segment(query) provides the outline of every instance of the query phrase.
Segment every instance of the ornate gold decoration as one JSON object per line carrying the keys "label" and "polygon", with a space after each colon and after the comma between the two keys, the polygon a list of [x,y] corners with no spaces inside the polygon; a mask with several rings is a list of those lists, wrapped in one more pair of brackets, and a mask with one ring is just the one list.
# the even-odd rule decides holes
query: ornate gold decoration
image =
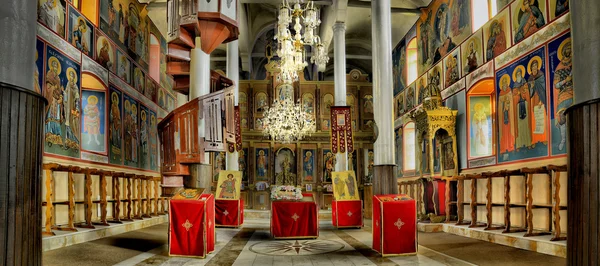
{"label": "ornate gold decoration", "polygon": [[398,219],[394,224],[398,229],[399,230],[401,229],[404,224],[405,226],[405,224],[399,217]]}
{"label": "ornate gold decoration", "polygon": [[291,218],[295,220],[293,221],[298,221],[296,220],[300,218],[300,216],[298,216],[295,212],[294,214]]}
{"label": "ornate gold decoration", "polygon": [[186,221],[186,222],[181,225],[187,230],[185,231],[189,231],[189,229],[193,226],[192,222],[191,224],[187,218]]}

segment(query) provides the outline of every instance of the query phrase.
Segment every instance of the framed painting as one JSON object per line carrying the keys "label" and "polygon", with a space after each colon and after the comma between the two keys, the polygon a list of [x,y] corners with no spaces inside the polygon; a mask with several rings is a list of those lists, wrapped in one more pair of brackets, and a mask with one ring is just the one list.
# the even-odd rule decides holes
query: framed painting
{"label": "framed painting", "polygon": [[462,58],[462,68],[464,75],[468,74],[472,72],[482,65],[484,60],[483,55],[482,42],[482,30],[480,29],[471,36],[467,41],[463,43],[461,47]]}
{"label": "framed painting", "polygon": [[508,49],[511,45],[510,19],[509,13],[509,9],[505,9],[497,14],[494,18],[489,21],[483,26],[483,30],[485,49],[485,61],[488,62]]}
{"label": "framed painting", "polygon": [[545,25],[547,21],[546,14],[546,0],[516,0],[511,3],[512,24],[512,28],[514,44],[518,43],[532,35]]}
{"label": "framed painting", "polygon": [[223,170],[219,172],[218,182],[215,195],[216,199],[235,200],[240,199],[241,183],[242,175],[241,171],[229,171]]}
{"label": "framed painting", "polygon": [[256,148],[256,159],[255,157],[256,163],[256,174],[255,172],[256,180],[254,181],[268,181],[269,179],[269,174],[268,172],[270,159],[269,156],[269,149],[267,148]]}
{"label": "framed painting", "polygon": [[551,86],[550,93],[550,98],[552,102],[550,106],[551,130],[551,147],[552,155],[561,155],[566,154],[567,131],[566,126],[566,117],[565,110],[573,104],[573,97],[574,93],[573,89],[572,70],[572,52],[571,35],[568,33],[552,41],[548,44],[549,58],[549,77]]}
{"label": "framed painting", "polygon": [[81,143],[82,149],[106,155],[107,154],[106,135],[106,92],[89,90],[82,90],[81,106],[82,110],[82,120]]}

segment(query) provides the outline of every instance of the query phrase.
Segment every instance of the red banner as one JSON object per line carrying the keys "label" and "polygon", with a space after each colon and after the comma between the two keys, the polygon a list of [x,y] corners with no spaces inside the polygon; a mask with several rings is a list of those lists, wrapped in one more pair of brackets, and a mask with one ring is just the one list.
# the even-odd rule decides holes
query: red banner
{"label": "red banner", "polygon": [[233,143],[228,143],[228,151],[231,152],[238,151],[238,152],[242,150],[242,138],[241,125],[240,110],[239,106],[235,106],[234,109],[234,116],[235,136],[235,144]]}
{"label": "red banner", "polygon": [[351,108],[348,106],[330,106],[331,114],[331,134],[332,152],[335,153],[353,152],[354,149],[353,144],[352,119],[351,114]]}
{"label": "red banner", "polygon": [[287,201],[273,201],[271,208],[271,233],[274,238],[318,238],[318,210],[315,202]]}

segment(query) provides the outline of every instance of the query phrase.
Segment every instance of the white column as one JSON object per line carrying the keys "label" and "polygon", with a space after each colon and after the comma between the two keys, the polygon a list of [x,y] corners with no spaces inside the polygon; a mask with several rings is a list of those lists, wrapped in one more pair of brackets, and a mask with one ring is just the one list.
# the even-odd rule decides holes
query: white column
{"label": "white column", "polygon": [[373,69],[373,94],[374,116],[376,124],[378,128],[378,137],[374,145],[374,165],[395,165],[395,161],[393,123],[393,97],[392,68],[391,19],[391,11],[390,0],[378,0],[376,1],[371,1],[372,11],[372,47]]}
{"label": "white column", "polygon": [[[228,78],[232,80],[234,84],[235,106],[238,106],[239,90],[239,44],[237,40],[227,43],[227,73]],[[227,152],[226,161],[226,170],[238,171],[239,169],[238,158],[239,160],[239,155],[237,151],[232,152],[234,153]]]}
{"label": "white column", "polygon": [[[190,77],[189,100],[191,100],[210,93],[210,55],[201,50],[201,42],[199,36],[196,39],[196,48],[191,50],[190,71]],[[205,123],[204,118],[199,120],[198,129],[199,137],[204,139],[205,133]],[[204,158],[203,164],[210,164],[210,153],[206,152]]]}
{"label": "white column", "polygon": [[[346,63],[345,40],[345,33],[346,27],[344,22],[337,22],[333,24],[334,40],[334,66],[335,106],[346,106]],[[336,154],[336,160],[335,171],[348,171],[347,152]]]}

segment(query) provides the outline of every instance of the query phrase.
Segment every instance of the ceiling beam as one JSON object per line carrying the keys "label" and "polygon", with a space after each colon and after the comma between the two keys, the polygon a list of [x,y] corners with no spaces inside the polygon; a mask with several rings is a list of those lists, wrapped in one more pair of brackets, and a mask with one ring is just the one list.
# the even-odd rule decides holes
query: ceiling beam
{"label": "ceiling beam", "polygon": [[[239,2],[246,4],[271,4],[277,6],[282,3],[282,0],[240,0]],[[331,5],[333,4],[333,0],[313,0],[314,4],[317,5],[325,5],[323,6]]]}
{"label": "ceiling beam", "polygon": [[[421,10],[422,8],[426,8],[426,6],[423,7],[411,8],[396,7],[392,7],[391,10],[392,13],[406,13],[417,14],[421,14]],[[365,8],[371,8],[371,3],[366,1],[354,0],[348,0],[348,6],[350,7]]]}

